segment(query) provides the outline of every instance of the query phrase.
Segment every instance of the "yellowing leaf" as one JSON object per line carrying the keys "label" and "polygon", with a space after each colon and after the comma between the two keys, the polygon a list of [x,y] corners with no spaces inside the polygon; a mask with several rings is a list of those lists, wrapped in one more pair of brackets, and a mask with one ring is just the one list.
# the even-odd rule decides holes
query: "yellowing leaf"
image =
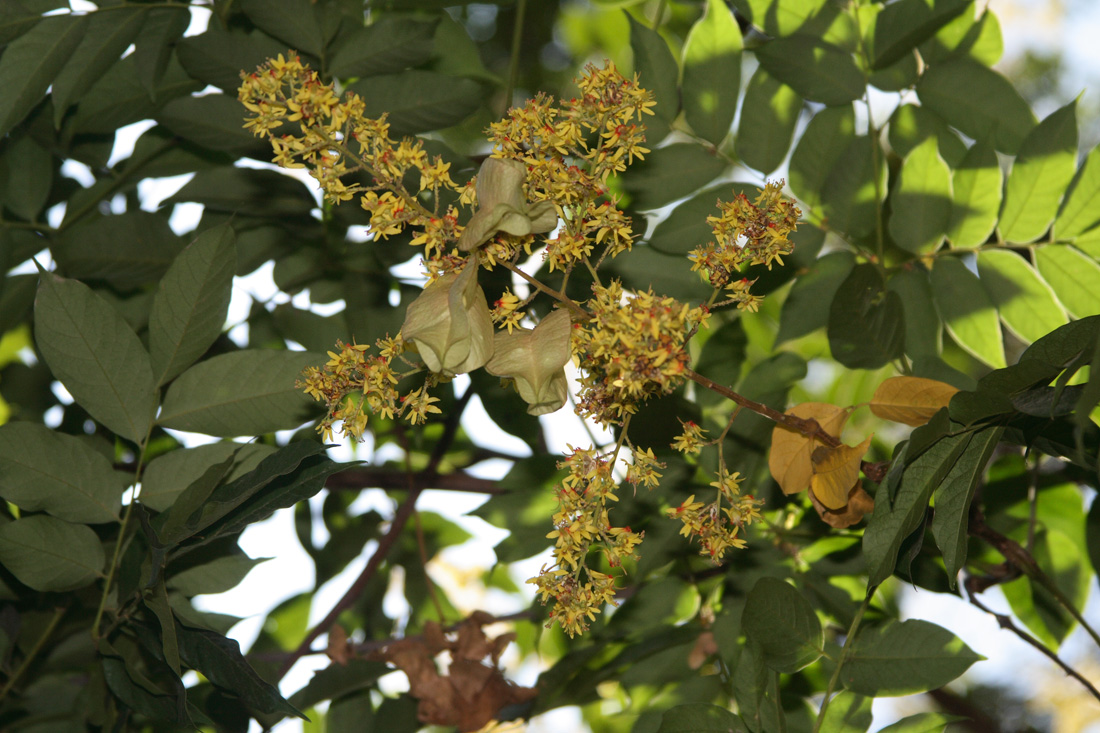
{"label": "yellowing leaf", "polygon": [[816,496],[813,490],[809,490],[808,494],[815,509],[823,521],[833,528],[842,529],[855,525],[862,520],[864,516],[872,511],[874,507],[874,499],[862,487],[861,482],[857,482],[848,494],[848,499],[845,507],[838,509],[828,509]]}
{"label": "yellowing leaf", "polygon": [[[809,487],[814,470],[811,453],[822,444],[794,430],[778,425],[773,429],[769,461],[769,470],[785,494],[799,493]],[[826,433],[838,437],[848,416],[848,410],[826,403],[806,402],[793,407],[786,413],[803,419],[815,419]]]}
{"label": "yellowing leaf", "polygon": [[826,508],[835,510],[845,507],[848,503],[849,492],[858,480],[861,459],[869,447],[871,439],[870,435],[860,446],[852,447],[843,444],[836,448],[822,447],[815,451],[811,488],[813,493]]}
{"label": "yellowing leaf", "polygon": [[914,377],[901,376],[890,378],[881,383],[875,392],[870,403],[871,410],[878,417],[916,427],[927,423],[941,408],[946,407],[958,389],[948,384],[934,380]]}

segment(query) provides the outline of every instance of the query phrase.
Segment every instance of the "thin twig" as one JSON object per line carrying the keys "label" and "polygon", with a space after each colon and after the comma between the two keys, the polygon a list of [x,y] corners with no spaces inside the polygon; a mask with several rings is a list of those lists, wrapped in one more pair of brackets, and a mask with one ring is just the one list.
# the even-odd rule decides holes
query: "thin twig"
{"label": "thin twig", "polygon": [[48,624],[33,646],[23,659],[19,666],[10,676],[0,691],[0,701],[4,700],[24,673],[30,666],[41,651],[49,638],[53,633],[66,611],[67,607],[56,608]]}
{"label": "thin twig", "polygon": [[507,86],[503,102],[503,109],[500,116],[504,116],[512,104],[518,74],[520,50],[522,43],[522,30],[525,16],[526,0],[517,0],[510,56]]}

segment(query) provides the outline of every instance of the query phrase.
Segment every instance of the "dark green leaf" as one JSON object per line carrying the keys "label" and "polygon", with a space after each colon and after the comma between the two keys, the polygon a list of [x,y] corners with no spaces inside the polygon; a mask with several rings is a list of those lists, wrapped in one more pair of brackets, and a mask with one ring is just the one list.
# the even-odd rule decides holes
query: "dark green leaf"
{"label": "dark green leaf", "polygon": [[638,209],[654,209],[693,193],[723,172],[728,164],[715,153],[696,143],[676,143],[653,151],[644,161],[633,166],[624,178],[626,189],[633,198],[633,206]]}
{"label": "dark green leaf", "polygon": [[1027,243],[1037,239],[1046,232],[1054,220],[1064,193],[1075,173],[1078,141],[1076,114],[1077,104],[1076,100],[1049,115],[1029,133],[1022,143],[1007,181],[1003,206],[998,227],[1004,240],[1013,243]]}
{"label": "dark green leaf", "polygon": [[113,65],[80,100],[71,118],[72,129],[81,133],[93,135],[113,135],[118,128],[145,119],[154,117],[159,105],[175,97],[199,91],[203,85],[187,75],[177,61],[172,57],[152,96],[144,85],[134,55],[132,54]]}
{"label": "dark green leaf", "polygon": [[688,123],[699,136],[716,144],[721,143],[728,133],[735,114],[740,84],[742,39],[740,29],[730,10],[723,0],[708,0],[705,14],[693,26],[684,44],[683,61],[682,97],[685,117]]}
{"label": "dark green leaf", "polygon": [[0,150],[0,203],[21,218],[31,221],[36,220],[47,203],[54,176],[52,155],[28,134],[9,136]]}
{"label": "dark green leaf", "polygon": [[1014,155],[1035,124],[1035,119],[1028,105],[1007,79],[997,72],[969,58],[955,58],[931,67],[925,72],[917,86],[917,92],[922,104],[968,136],[975,139],[992,139],[997,150]]}
{"label": "dark green leaf", "polygon": [[927,271],[915,264],[892,274],[887,284],[887,289],[898,294],[903,307],[905,328],[905,352],[916,359],[923,356],[938,357],[942,347],[942,326],[932,298],[931,288]]}
{"label": "dark green leaf", "polygon": [[749,730],[739,716],[722,707],[705,703],[689,703],[676,706],[665,711],[656,733],[745,733]]}
{"label": "dark green leaf", "polygon": [[13,422],[0,427],[0,496],[28,512],[45,511],[61,519],[79,523],[98,523],[118,520],[123,486],[108,460],[81,440],[29,422]]}
{"label": "dark green leaf", "polygon": [[322,56],[324,45],[324,36],[319,21],[316,3],[312,3],[308,0],[239,0],[239,6],[259,28],[274,37],[288,44],[292,49],[318,56]]}
{"label": "dark green leaf", "polygon": [[178,256],[159,284],[150,314],[149,339],[150,358],[157,384],[162,385],[174,378],[205,352],[221,333],[227,315],[236,263],[235,235],[231,226],[226,224],[205,231]]}
{"label": "dark green leaf", "polygon": [[823,654],[824,640],[821,625],[812,607],[793,586],[777,578],[763,577],[758,580],[748,596],[742,617],[742,628],[747,637],[755,641],[763,652],[765,665],[776,671],[789,674],[796,672],[817,660]]}
{"label": "dark green leaf", "polygon": [[974,663],[985,658],[974,652],[962,641],[945,629],[923,620],[910,620],[902,622],[889,622],[879,627],[862,629],[842,669],[843,682],[846,688],[858,694],[874,697],[909,695],[939,688],[958,677]]}
{"label": "dark green leaf", "polygon": [[[154,694],[144,686],[136,683],[131,677],[131,673],[141,674],[136,669],[131,672],[123,660],[109,655],[105,655],[100,658],[104,678],[109,689],[125,706],[154,720],[164,720],[186,725],[194,725],[182,715],[175,697],[159,692]],[[152,687],[152,683],[147,684]]]}
{"label": "dark green leaf", "polygon": [[42,19],[23,35],[9,43],[0,57],[0,87],[4,92],[0,99],[0,139],[9,133],[39,103],[46,91],[85,35],[85,17],[73,15],[62,15]]}
{"label": "dark green leaf", "polygon": [[335,77],[342,79],[394,73],[410,67],[418,66],[428,60],[432,52],[434,35],[439,20],[422,20],[384,15],[371,25],[348,34],[334,54],[329,65],[329,72]]}
{"label": "dark green leaf", "polygon": [[926,63],[939,63],[954,57],[968,57],[988,67],[995,65],[1003,56],[1003,42],[1000,25],[997,17],[990,9],[984,8],[976,20],[972,11],[962,13],[944,27],[932,38],[921,45],[920,52]]}
{"label": "dark green leaf", "polygon": [[52,83],[52,96],[55,126],[59,127],[66,112],[122,55],[136,38],[145,21],[145,10],[137,7],[132,7],[109,13],[93,13],[89,15],[82,39]]}
{"label": "dark green leaf", "polygon": [[227,481],[235,480],[257,466],[259,462],[276,450],[270,446],[257,443],[242,444],[223,441],[192,448],[175,450],[157,457],[149,463],[144,472],[140,497],[141,503],[159,512],[166,511],[188,487],[200,479],[207,470],[235,455],[234,463],[225,475]]}
{"label": "dark green leaf", "polygon": [[1051,288],[1028,263],[1026,259],[1009,250],[987,249],[981,251],[978,258],[978,270],[981,282],[996,308],[1005,326],[1024,342],[1030,343],[1066,324],[1068,319],[1065,312]]}
{"label": "dark green leaf", "polygon": [[1095,343],[1100,330],[1100,317],[1088,317],[1070,323],[1034,342],[1020,357],[1021,363],[1026,359],[1036,360],[1060,369],[1070,364]]}
{"label": "dark green leaf", "polygon": [[70,591],[87,586],[101,576],[106,557],[99,539],[90,528],[45,515],[34,515],[0,525],[0,563],[26,586],[38,591]]}
{"label": "dark green leaf", "polygon": [[325,700],[332,700],[373,686],[380,677],[388,673],[389,669],[384,663],[353,658],[346,664],[338,664],[334,663],[323,669],[315,672],[307,685],[292,695],[289,699],[290,704],[301,709],[307,709]]}
{"label": "dark green leaf", "polygon": [[308,215],[317,205],[312,193],[303,183],[291,177],[274,171],[228,167],[201,170],[178,192],[164,203],[189,202],[200,203],[213,210],[253,216],[279,218]]}
{"label": "dark green leaf", "polygon": [[1002,427],[990,427],[974,433],[966,448],[935,490],[935,508],[932,524],[932,533],[942,553],[948,576],[953,587],[959,570],[965,566],[967,552],[969,509],[976,490],[984,474],[985,467],[998,443],[1003,432]]}
{"label": "dark green leaf", "polygon": [[206,564],[189,567],[179,572],[171,573],[167,579],[167,587],[188,597],[197,595],[222,593],[232,589],[242,582],[251,569],[271,558],[261,558],[253,559],[243,554],[220,557]]}
{"label": "dark green leaf", "polygon": [[929,137],[910,152],[903,161],[897,183],[891,193],[891,214],[888,228],[891,236],[900,247],[916,254],[928,254],[938,249],[944,240],[952,210],[951,172],[946,162],[940,157],[936,138]]}
{"label": "dark green leaf", "polygon": [[145,441],[156,407],[156,394],[148,355],[135,334],[116,311],[82,283],[43,272],[37,294],[35,306],[35,335],[37,344],[53,373],[82,407],[109,429],[137,443]]}
{"label": "dark green leaf", "polygon": [[175,620],[175,616],[169,603],[163,577],[160,582],[150,591],[143,596],[144,603],[155,614],[161,629],[161,642],[163,655],[165,661],[176,675],[180,675],[180,662]]}
{"label": "dark green leaf", "polygon": [[883,154],[874,150],[879,143],[866,136],[853,138],[837,159],[825,180],[821,190],[821,203],[828,227],[857,236],[867,235],[875,231],[881,203],[876,201],[877,197],[886,195],[886,170]]}
{"label": "dark green leaf", "polygon": [[931,137],[937,140],[939,153],[949,166],[956,168],[967,152],[966,146],[959,137],[940,116],[924,107],[913,104],[905,104],[898,107],[890,117],[888,128],[888,140],[895,153],[900,157],[905,158],[919,145]]}
{"label": "dark green leaf", "polygon": [[[737,319],[724,324],[714,323],[712,328],[717,328],[705,342],[693,367],[696,371],[721,384],[734,385],[740,380],[741,370],[745,360],[745,355],[748,339],[741,320]],[[708,390],[701,393],[698,398],[701,403],[714,403],[723,398]]]}
{"label": "dark green leaf", "polygon": [[393,136],[412,134],[450,127],[462,121],[478,108],[482,99],[482,87],[473,80],[425,71],[411,70],[398,74],[368,77],[351,85],[348,89],[364,98],[366,116],[375,117],[387,113]]}
{"label": "dark green leaf", "polygon": [[135,46],[134,55],[140,81],[152,98],[164,75],[173,54],[175,45],[189,26],[190,18],[189,8],[183,5],[174,7],[158,7],[147,10],[143,27],[134,42]]}
{"label": "dark green leaf", "polygon": [[938,311],[952,338],[966,351],[990,366],[997,368],[1006,366],[1000,322],[996,310],[977,277],[959,260],[953,257],[941,257],[935,262],[931,272],[932,293]]}
{"label": "dark green leaf", "polygon": [[1059,239],[1073,238],[1100,225],[1100,150],[1100,146],[1092,150],[1082,162],[1071,184],[1055,221],[1055,233]]}
{"label": "dark green leaf", "polygon": [[873,31],[870,55],[873,69],[881,69],[892,64],[913,50],[965,10],[971,8],[972,0],[900,0],[884,7],[881,13],[877,16]]}
{"label": "dark green leaf", "polygon": [[[642,87],[653,93],[656,105],[653,109],[654,116],[666,126],[677,116],[680,108],[679,67],[667,43],[658,33],[635,20],[633,16],[627,13],[627,18],[630,24],[630,43],[634,56],[634,67]],[[655,142],[660,138],[651,135],[648,142]],[[647,120],[647,127],[651,125]]]}
{"label": "dark green leaf", "polygon": [[246,350],[217,356],[199,363],[185,371],[168,389],[158,421],[163,427],[224,437],[259,434],[298,427],[309,419],[313,400],[295,386],[295,380],[306,367],[317,365],[319,357],[313,353],[263,350]]}
{"label": "dark green leaf", "polygon": [[793,89],[770,75],[765,68],[759,67],[753,75],[747,87],[738,128],[736,144],[737,153],[745,164],[765,174],[771,173],[782,164],[790,148],[793,134],[804,102]]}
{"label": "dark green leaf", "polygon": [[809,270],[796,279],[782,307],[779,329],[776,338],[776,344],[803,336],[828,325],[829,313],[822,305],[833,302],[838,291],[855,266],[855,258],[851,253],[844,251],[830,253],[816,260]]}
{"label": "dark green leaf", "polygon": [[973,248],[985,243],[993,232],[997,222],[1002,200],[1002,188],[1003,174],[995,152],[990,144],[982,139],[970,148],[952,176],[953,206],[948,236],[954,248]]}
{"label": "dark green leaf", "polygon": [[140,210],[100,218],[91,222],[66,229],[51,248],[60,270],[67,276],[84,280],[102,280],[119,289],[131,290],[153,282],[163,275],[182,248],[183,243],[172,231],[166,218]]}
{"label": "dark green leaf", "polygon": [[849,368],[875,369],[900,356],[905,342],[903,309],[900,298],[896,293],[885,289],[885,283],[878,268],[870,264],[861,264],[854,267],[838,289],[830,307],[828,319],[828,334],[831,352],[835,359]]}
{"label": "dark green leaf", "polygon": [[546,524],[546,511],[554,512],[558,501],[547,488],[563,474],[555,468],[557,459],[546,455],[536,455],[516,462],[499,484],[506,492],[492,496],[489,500],[470,513],[498,527],[508,529],[512,534],[494,548],[499,562],[512,562],[530,557],[550,546],[551,542],[545,535],[551,531]]}
{"label": "dark green leaf", "polygon": [[[932,493],[951,469],[969,443],[972,433],[965,432],[944,437],[908,463],[901,475],[899,486],[892,507],[886,502],[877,502],[863,537],[863,550],[867,565],[870,586],[878,585],[893,574],[899,550],[904,540],[921,525]],[[863,693],[860,689],[849,687],[858,693],[875,695],[875,692]]]}
{"label": "dark green leaf", "polygon": [[262,679],[241,655],[238,643],[213,632],[177,625],[180,655],[184,662],[201,673],[214,684],[234,694],[250,707],[260,712],[305,717],[281,696],[276,688]]}
{"label": "dark green leaf", "polygon": [[236,98],[227,94],[208,94],[201,96],[180,96],[167,104],[156,114],[156,120],[174,133],[207,149],[227,152],[236,155],[250,155],[254,157],[270,156],[270,145],[256,137],[243,127],[244,115],[248,113]]}
{"label": "dark green leaf", "polygon": [[789,172],[791,189],[799,199],[813,210],[820,206],[826,181],[834,166],[850,143],[855,140],[854,128],[855,124],[854,109],[850,106],[822,110],[812,118],[800,138],[792,155]]}
{"label": "dark green leaf", "polygon": [[746,184],[733,184],[725,183],[708,188],[677,205],[655,228],[648,242],[651,248],[665,254],[684,256],[713,239],[711,225],[707,223],[706,217],[718,214],[717,204],[719,200],[730,200],[740,193],[752,194],[757,188]]}
{"label": "dark green leaf", "polygon": [[801,34],[772,40],[755,50],[761,65],[774,77],[792,88],[807,100],[821,102],[831,106],[844,105],[862,97],[866,89],[866,79],[849,52],[831,43],[813,36]]}
{"label": "dark green leaf", "polygon": [[226,30],[216,23],[212,23],[204,33],[183,39],[177,44],[176,53],[184,69],[194,78],[220,88],[224,91],[235,95],[240,84],[242,71],[250,73],[269,58],[287,51],[286,45],[259,31],[246,33],[235,30]]}

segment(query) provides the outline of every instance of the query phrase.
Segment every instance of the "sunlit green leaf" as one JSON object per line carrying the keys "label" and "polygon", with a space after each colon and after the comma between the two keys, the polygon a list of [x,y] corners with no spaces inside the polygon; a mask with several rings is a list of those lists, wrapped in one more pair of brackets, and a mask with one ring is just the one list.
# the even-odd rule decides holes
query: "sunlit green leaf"
{"label": "sunlit green leaf", "polygon": [[1003,175],[996,154],[991,146],[984,141],[978,141],[969,150],[954,172],[952,177],[953,205],[948,238],[954,248],[973,248],[985,243],[995,228],[1001,204]]}
{"label": "sunlit green leaf", "polygon": [[799,199],[812,209],[818,208],[822,200],[825,183],[833,167],[851,142],[855,140],[855,124],[854,109],[850,106],[822,110],[812,118],[799,140],[791,157],[789,177],[791,189]]}
{"label": "sunlit green leaf", "polygon": [[1100,224],[1100,146],[1092,150],[1081,163],[1062,205],[1055,222],[1055,234],[1061,239],[1076,237]]}
{"label": "sunlit green leaf", "polygon": [[1100,263],[1073,247],[1066,245],[1054,244],[1036,248],[1035,252],[1036,266],[1041,276],[1053,288],[1056,295],[1068,312],[1077,318],[1100,314]]}
{"label": "sunlit green leaf", "polygon": [[727,136],[734,117],[740,84],[742,39],[740,29],[730,10],[722,0],[708,0],[705,15],[692,27],[684,44],[683,59],[682,97],[685,116],[688,123],[699,136],[718,144]]}
{"label": "sunlit green leaf", "polygon": [[980,252],[978,259],[978,270],[981,281],[1005,325],[1022,340],[1029,343],[1049,333],[1067,322],[1067,317],[1053,290],[1030,265],[1026,259],[1009,250],[987,249]]}
{"label": "sunlit green leaf", "polygon": [[971,6],[972,0],[900,0],[886,6],[877,17],[871,36],[871,65],[873,69],[882,69],[892,64],[937,32],[942,27]]}
{"label": "sunlit green leaf", "polygon": [[994,368],[1006,366],[1001,329],[996,309],[976,276],[959,260],[953,257],[942,257],[935,262],[931,271],[932,294],[938,311],[952,338],[969,353]]}
{"label": "sunlit green leaf", "polygon": [[1000,24],[996,15],[990,10],[975,3],[972,7],[981,11],[976,18],[973,10],[964,11],[936,33],[934,37],[920,45],[920,52],[926,63],[939,63],[951,57],[966,56],[990,68],[1001,59],[1004,49]]}
{"label": "sunlit green leaf", "polygon": [[943,242],[952,208],[951,172],[939,153],[937,139],[930,137],[911,151],[903,161],[898,180],[891,194],[891,215],[889,221],[889,234],[899,246],[913,253],[924,254],[934,252]]}
{"label": "sunlit green leaf", "polygon": [[745,164],[766,174],[778,168],[788,153],[803,101],[793,89],[769,75],[766,69],[760,67],[754,73],[747,87],[738,128],[736,144],[738,154]]}
{"label": "sunlit green leaf", "polygon": [[899,106],[889,118],[888,137],[890,145],[898,156],[905,158],[919,145],[930,137],[935,137],[939,144],[938,149],[941,156],[951,168],[956,168],[967,152],[965,144],[940,116],[924,107],[913,104],[905,104]]}

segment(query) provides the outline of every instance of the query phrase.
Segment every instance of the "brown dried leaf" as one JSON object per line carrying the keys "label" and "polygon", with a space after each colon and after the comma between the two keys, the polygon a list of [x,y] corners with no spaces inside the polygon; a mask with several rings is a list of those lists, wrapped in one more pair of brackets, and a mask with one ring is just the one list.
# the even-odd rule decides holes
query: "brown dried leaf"
{"label": "brown dried leaf", "polygon": [[834,528],[841,529],[852,526],[862,520],[864,516],[872,511],[874,507],[874,499],[862,489],[861,482],[857,482],[848,495],[847,505],[841,509],[831,510],[824,506],[811,489],[809,495],[812,503],[822,520]]}
{"label": "brown dried leaf", "polygon": [[330,629],[328,635],[328,642],[326,652],[327,656],[334,662],[343,666],[346,666],[353,655],[353,650],[348,641],[348,635],[345,629],[338,624]]}
{"label": "brown dried leaf", "polygon": [[871,441],[871,435],[856,448],[842,444],[838,448],[822,447],[815,450],[813,457],[813,475],[811,481],[811,490],[828,509],[841,509],[848,503],[848,491],[858,480],[861,459],[868,449]]}
{"label": "brown dried leaf", "polygon": [[890,378],[881,383],[875,392],[870,403],[871,410],[878,417],[916,427],[926,423],[942,408],[947,406],[958,389],[948,384],[934,380],[914,377],[900,376]]}
{"label": "brown dried leaf", "polygon": [[[769,470],[785,494],[795,494],[809,487],[813,473],[812,452],[822,443],[778,424],[773,430],[771,446],[769,453]],[[793,407],[785,413],[804,419],[815,419],[826,433],[838,437],[849,414],[848,410],[826,403],[806,402]]]}
{"label": "brown dried leaf", "polygon": [[688,656],[688,664],[691,669],[699,670],[708,658],[718,652],[718,646],[713,633],[710,631],[705,631],[700,634]]}

